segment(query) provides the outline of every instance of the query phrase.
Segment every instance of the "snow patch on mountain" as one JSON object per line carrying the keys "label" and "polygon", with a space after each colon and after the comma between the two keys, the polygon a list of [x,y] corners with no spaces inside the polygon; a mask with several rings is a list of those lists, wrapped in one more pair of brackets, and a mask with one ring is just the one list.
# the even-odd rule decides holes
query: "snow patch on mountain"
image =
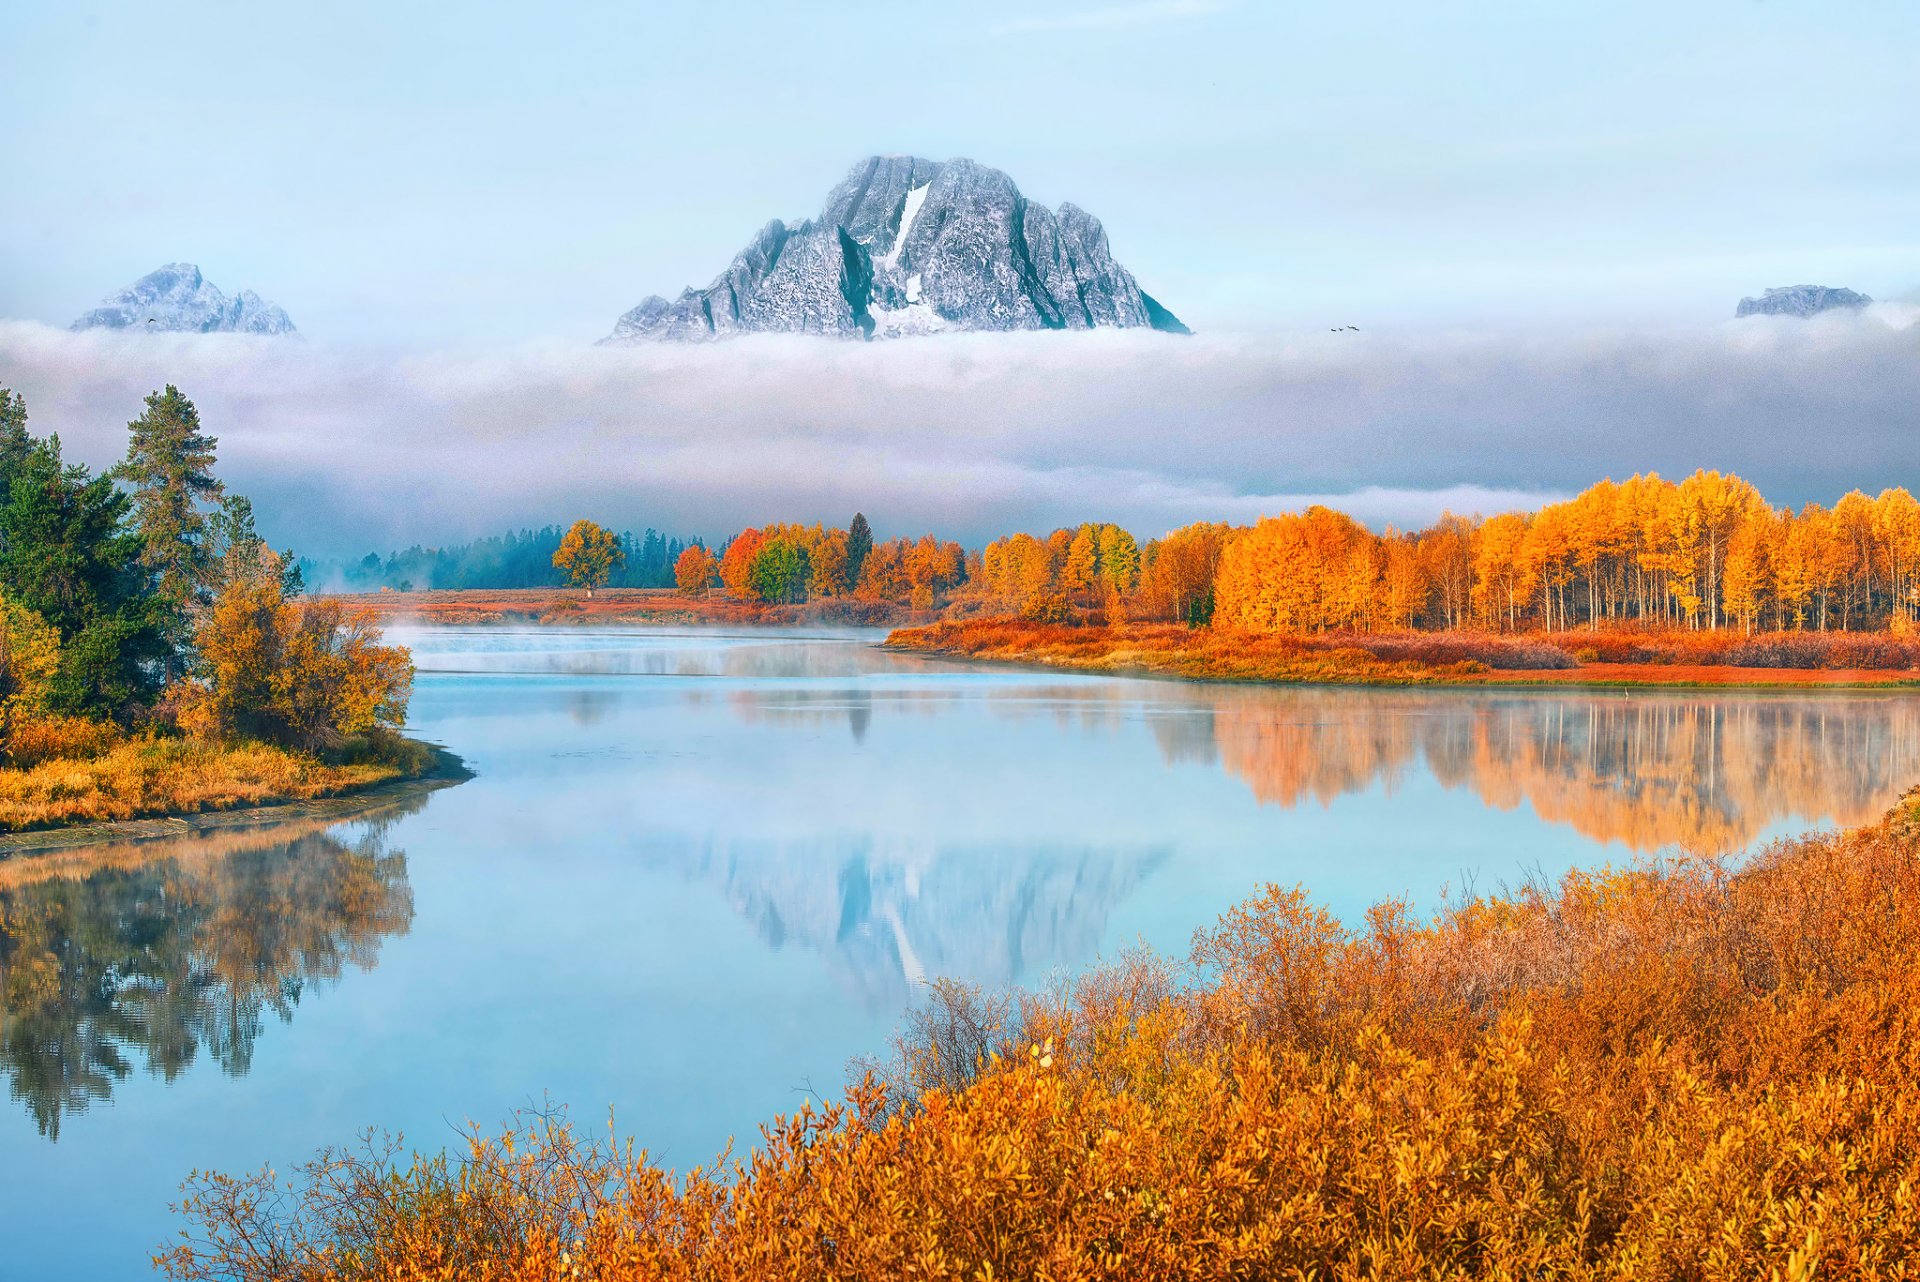
{"label": "snow patch on mountain", "polygon": [[1824,311],[1839,309],[1862,309],[1872,303],[1872,298],[1849,289],[1803,284],[1768,289],[1758,298],[1749,297],[1741,299],[1736,309],[1736,318],[1758,315],[1777,315],[1807,318]]}
{"label": "snow patch on mountain", "polygon": [[652,295],[621,317],[605,342],[698,341],[743,333],[804,333],[868,339],[946,331],[1137,328],[1187,334],[1187,326],[1144,291],[1112,256],[1102,224],[1070,202],[1056,211],[1027,200],[1006,174],[963,158],[940,162],[909,156],[874,156],[856,166],[829,195],[820,216],[797,223],[770,222],[706,289],[685,289],[676,300]]}
{"label": "snow patch on mountain", "polygon": [[110,329],[175,332],[233,332],[272,335],[292,333],[296,329],[285,311],[248,289],[229,297],[206,279],[194,263],[168,263],[102,300],[100,305],[72,322],[71,330]]}

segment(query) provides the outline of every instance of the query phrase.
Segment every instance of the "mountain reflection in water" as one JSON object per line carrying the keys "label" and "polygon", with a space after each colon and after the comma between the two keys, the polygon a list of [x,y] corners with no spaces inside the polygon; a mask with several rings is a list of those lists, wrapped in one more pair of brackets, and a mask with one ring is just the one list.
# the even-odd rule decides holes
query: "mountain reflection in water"
{"label": "mountain reflection in water", "polygon": [[271,827],[21,857],[0,864],[0,1071],[48,1139],[58,1139],[62,1119],[107,1098],[137,1064],[171,1082],[203,1054],[231,1077],[246,1074],[269,1012],[286,1021],[306,991],[338,979],[346,967],[373,969],[383,939],[406,932],[414,913],[403,854],[386,851],[383,825],[375,824],[350,842],[338,820]]}
{"label": "mountain reflection in water", "polygon": [[1070,967],[1098,953],[1110,915],[1167,856],[1165,848],[970,848],[947,846],[845,848],[842,844],[822,842],[756,847],[712,845],[697,851],[669,851],[654,856],[662,865],[715,886],[769,948],[795,947],[819,955],[843,990],[871,1010],[900,1010],[926,981],[949,976],[996,987],[1058,967]]}

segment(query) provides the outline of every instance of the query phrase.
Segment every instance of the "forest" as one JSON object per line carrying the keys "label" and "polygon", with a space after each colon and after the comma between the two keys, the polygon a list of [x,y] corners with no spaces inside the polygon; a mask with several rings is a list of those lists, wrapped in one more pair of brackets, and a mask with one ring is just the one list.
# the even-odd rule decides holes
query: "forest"
{"label": "forest", "polygon": [[[318,590],[346,592],[438,590],[521,589],[558,585],[563,580],[554,560],[567,531],[550,524],[538,529],[525,529],[440,547],[411,546],[384,556],[371,552],[354,562],[299,560],[303,578]],[[690,542],[648,528],[639,535],[624,530],[615,536],[622,555],[605,582],[597,585],[618,588],[665,588],[674,586],[674,565]]]}
{"label": "forest", "polygon": [[226,487],[215,472],[217,440],[204,431],[193,403],[171,385],[150,395],[129,426],[125,459],[101,474],[65,459],[58,436],[34,437],[22,396],[0,387],[0,832],[70,822],[223,808],[266,800],[326,795],[424,768],[427,750],[398,737],[413,678],[408,653],[382,644],[374,619],[325,599],[305,598],[295,562],[257,535],[252,503]]}
{"label": "forest", "polygon": [[1033,621],[1168,621],[1255,633],[1387,632],[1403,630],[1563,631],[1628,626],[1687,630],[1912,632],[1920,618],[1920,502],[1905,488],[1846,493],[1831,506],[1775,507],[1740,477],[1701,469],[1676,483],[1653,473],[1597,483],[1571,499],[1528,512],[1444,517],[1426,530],[1375,532],[1325,505],[1240,526],[1196,522],[1144,543],[1110,522],[1008,535],[973,553],[932,536],[876,543],[863,515],[844,530],[790,524],[743,530],[714,554],[690,548],[676,562],[676,583],[683,592],[723,591],[744,599],[787,602],[842,596],[946,611],[950,617],[1011,612]]}

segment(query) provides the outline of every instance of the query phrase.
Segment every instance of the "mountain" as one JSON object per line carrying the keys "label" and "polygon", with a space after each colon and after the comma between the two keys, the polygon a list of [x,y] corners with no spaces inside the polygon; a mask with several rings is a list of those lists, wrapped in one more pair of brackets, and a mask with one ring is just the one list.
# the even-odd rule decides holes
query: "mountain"
{"label": "mountain", "polygon": [[1740,300],[1736,310],[1736,318],[1752,315],[1781,315],[1805,318],[1827,310],[1861,308],[1873,302],[1870,297],[1848,289],[1805,284],[1767,289],[1760,298],[1747,297]]}
{"label": "mountain", "polygon": [[175,332],[236,332],[269,335],[292,333],[295,327],[284,310],[246,289],[230,298],[203,277],[196,264],[171,262],[102,300],[101,305],[74,321],[70,329],[138,329]]}
{"label": "mountain", "polygon": [[1113,259],[1099,219],[1069,203],[1054,211],[1026,199],[1007,174],[962,158],[941,162],[905,156],[875,156],[855,166],[830,194],[819,217],[794,224],[770,221],[706,290],[687,289],[675,300],[652,295],[620,318],[606,343],[625,344],[651,340],[696,341],[747,333],[803,333],[855,338],[880,338],[945,331],[995,331],[1124,327],[1190,332],[1172,313],[1139,288],[1131,274]]}

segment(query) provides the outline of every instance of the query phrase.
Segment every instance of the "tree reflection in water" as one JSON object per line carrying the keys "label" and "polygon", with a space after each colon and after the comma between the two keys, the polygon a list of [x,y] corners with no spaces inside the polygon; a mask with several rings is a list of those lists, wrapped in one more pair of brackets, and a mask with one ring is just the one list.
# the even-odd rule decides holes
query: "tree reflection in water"
{"label": "tree reflection in water", "polygon": [[1194,724],[1156,724],[1168,761],[1217,758],[1226,770],[1246,782],[1261,801],[1290,807],[1310,799],[1324,804],[1422,765],[1445,787],[1467,789],[1490,806],[1508,810],[1526,803],[1546,821],[1564,824],[1592,840],[1617,841],[1641,853],[1679,847],[1712,854],[1740,850],[1783,819],[1853,825],[1875,818],[1920,771],[1920,700],[1910,695],[1825,697],[1796,695],[1470,696],[1329,691],[1292,693],[1284,699],[1223,700]]}
{"label": "tree reflection in water", "polygon": [[21,856],[0,865],[0,1071],[48,1138],[57,1140],[62,1120],[106,1099],[137,1064],[171,1082],[203,1053],[231,1076],[246,1074],[269,1012],[286,1021],[305,992],[338,979],[345,967],[373,968],[383,939],[407,932],[414,913],[404,854],[387,849],[386,828],[396,811],[417,808],[418,803],[386,809],[360,826],[319,820],[146,843],[93,847],[70,853]]}

